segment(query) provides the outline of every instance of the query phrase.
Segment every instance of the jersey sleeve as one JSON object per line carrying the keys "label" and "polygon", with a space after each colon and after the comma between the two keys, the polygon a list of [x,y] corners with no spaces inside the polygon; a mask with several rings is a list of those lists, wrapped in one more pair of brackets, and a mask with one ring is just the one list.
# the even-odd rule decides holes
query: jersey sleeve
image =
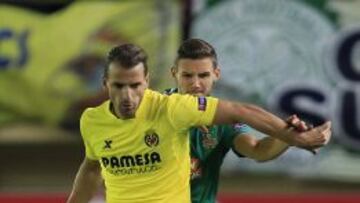
{"label": "jersey sleeve", "polygon": [[168,118],[174,127],[178,129],[186,129],[193,126],[209,125],[213,123],[218,102],[218,99],[211,97],[199,97],[188,95],[173,94],[170,96],[168,96],[167,109],[168,114]]}
{"label": "jersey sleeve", "polygon": [[86,158],[93,160],[97,160],[98,159],[95,155],[92,149],[89,145],[87,141],[85,140],[84,139],[85,150],[85,154]]}
{"label": "jersey sleeve", "polygon": [[245,134],[250,132],[251,130],[251,129],[248,125],[240,123],[238,123],[231,125],[227,125],[225,129],[224,136],[225,134],[224,140],[225,138],[225,145],[230,148],[234,147],[233,146],[233,142],[236,136],[241,136],[241,134]]}
{"label": "jersey sleeve", "polygon": [[88,141],[88,135],[86,129],[88,124],[87,123],[87,117],[86,110],[82,115],[80,119],[80,130],[83,141],[85,148],[85,154],[86,158],[93,160],[97,160],[98,159],[95,154]]}

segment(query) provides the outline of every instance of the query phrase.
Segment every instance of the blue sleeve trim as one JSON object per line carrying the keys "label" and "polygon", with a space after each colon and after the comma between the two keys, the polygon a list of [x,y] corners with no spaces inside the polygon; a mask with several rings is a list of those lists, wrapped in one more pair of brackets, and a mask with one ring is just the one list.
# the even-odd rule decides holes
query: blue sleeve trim
{"label": "blue sleeve trim", "polygon": [[237,123],[233,125],[233,130],[238,134],[248,133],[252,130],[251,129],[248,125],[241,123]]}

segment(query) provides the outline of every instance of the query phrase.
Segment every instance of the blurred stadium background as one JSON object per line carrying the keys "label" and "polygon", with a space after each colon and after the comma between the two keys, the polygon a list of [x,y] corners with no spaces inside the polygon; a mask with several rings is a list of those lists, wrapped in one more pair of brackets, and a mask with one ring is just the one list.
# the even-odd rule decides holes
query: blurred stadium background
{"label": "blurred stadium background", "polygon": [[[219,202],[257,202],[284,202],[351,203],[360,202],[360,113],[360,47],[360,0],[125,0],[121,1],[13,0],[1,0],[0,6],[0,203],[41,203],[64,202],[71,188],[73,179],[83,156],[83,149],[78,130],[78,119],[83,109],[101,103],[106,97],[101,88],[101,75],[106,51],[116,43],[133,42],[142,46],[149,52],[152,79],[151,86],[160,91],[173,84],[169,72],[179,42],[189,37],[200,37],[212,43],[218,51],[223,77],[216,88],[216,95],[225,98],[256,103],[284,117],[296,113],[311,123],[317,124],[329,119],[333,122],[334,136],[329,146],[323,149],[315,156],[303,150],[291,149],[274,161],[263,163],[237,158],[230,152],[223,166]],[[93,202],[102,202],[101,192]],[[255,132],[259,137],[264,136]]]}

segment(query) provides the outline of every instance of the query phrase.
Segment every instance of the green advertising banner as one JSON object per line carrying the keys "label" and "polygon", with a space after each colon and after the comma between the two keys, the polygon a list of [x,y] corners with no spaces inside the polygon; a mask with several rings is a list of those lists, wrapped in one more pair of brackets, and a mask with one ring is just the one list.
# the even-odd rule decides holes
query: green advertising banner
{"label": "green advertising banner", "polygon": [[[194,6],[194,17],[191,36],[203,38],[213,44],[217,50],[219,57],[222,78],[218,83],[216,94],[221,97],[256,103],[284,117],[295,114],[313,124],[319,124],[327,120],[332,120],[333,140],[316,158],[302,150],[291,150],[275,162],[259,166],[253,166],[260,170],[265,168],[292,171],[296,171],[297,176],[302,174],[360,182],[358,155],[360,151],[360,113],[359,109],[360,61],[360,1],[312,0],[227,0],[221,1],[209,0],[202,1]],[[241,164],[253,168],[251,164]],[[347,153],[354,153],[350,157]]]}

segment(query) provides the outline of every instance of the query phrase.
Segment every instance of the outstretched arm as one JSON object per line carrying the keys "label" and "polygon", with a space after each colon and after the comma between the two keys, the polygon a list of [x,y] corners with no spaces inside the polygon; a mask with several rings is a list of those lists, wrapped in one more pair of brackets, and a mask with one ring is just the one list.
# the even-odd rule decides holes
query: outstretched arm
{"label": "outstretched arm", "polygon": [[75,180],[73,186],[72,191],[67,201],[67,203],[88,203],[95,194],[102,183],[101,170],[99,162],[85,158],[81,165],[75,178]]}
{"label": "outstretched arm", "polygon": [[320,147],[324,145],[329,141],[331,134],[331,124],[329,121],[320,126],[314,128],[305,132],[300,132],[288,127],[288,125],[285,121],[261,108],[255,105],[242,103],[238,103],[221,100],[219,100],[213,124],[244,123],[259,131],[272,137],[277,138],[286,143],[290,145],[306,148],[316,148]]}
{"label": "outstretched arm", "polygon": [[260,162],[271,160],[277,157],[287,150],[289,146],[287,143],[283,142],[280,140],[270,137],[265,137],[261,139],[260,140],[251,135],[245,134],[235,136],[233,150],[235,150],[240,154]]}
{"label": "outstretched arm", "polygon": [[[267,161],[271,160],[276,158],[285,152],[289,148],[288,144],[282,141],[272,137],[265,137],[261,139],[257,139],[257,138],[251,135],[245,133],[241,133],[234,138],[233,145],[233,149],[238,153],[246,156],[260,162]],[[296,115],[292,115],[286,119],[287,124],[292,127],[299,131],[305,131],[310,129],[305,122],[299,119]],[[313,150],[312,153],[316,153]]]}

